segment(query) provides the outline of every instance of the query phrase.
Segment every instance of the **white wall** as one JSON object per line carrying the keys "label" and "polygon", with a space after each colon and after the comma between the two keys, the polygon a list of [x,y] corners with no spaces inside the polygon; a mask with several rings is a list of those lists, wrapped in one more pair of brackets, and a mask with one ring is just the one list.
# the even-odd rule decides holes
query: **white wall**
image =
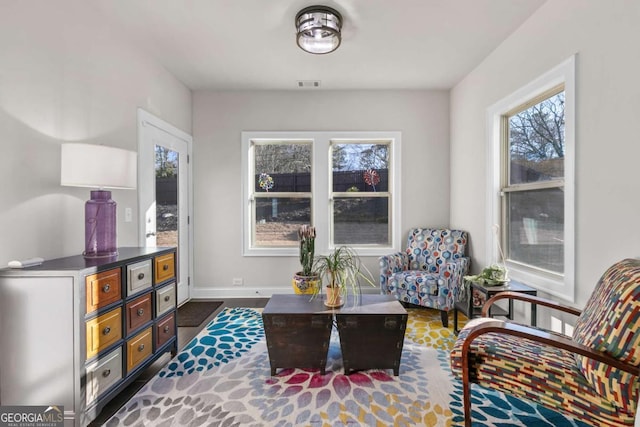
{"label": "white wall", "polygon": [[[401,221],[402,240],[406,239],[407,230],[414,226],[434,226],[449,225],[449,93],[445,91],[306,91],[250,92],[194,92],[193,150],[194,196],[194,296],[266,295],[277,290],[291,292],[291,276],[299,267],[297,257],[242,257],[241,139],[241,131],[324,131],[333,130],[402,131],[402,163],[401,185],[403,198]],[[367,257],[366,264],[377,279],[377,258]],[[244,277],[244,287],[231,287],[233,277]]]}
{"label": "white wall", "polygon": [[640,256],[640,180],[638,173],[640,154],[640,79],[640,56],[638,48],[640,37],[640,3],[636,0],[617,0],[609,3],[596,0],[555,0],[547,2],[527,21],[471,73],[451,91],[451,151],[452,163],[451,194],[451,224],[470,230],[473,267],[476,272],[488,262],[484,249],[488,231],[485,224],[486,148],[486,112],[488,107],[576,53],[576,305],[582,307],[592,292],[597,280],[607,267],[620,259]]}
{"label": "white wall", "polygon": [[[190,133],[191,127],[191,91],[150,58],[119,39],[118,29],[105,26],[87,2],[78,0],[73,2],[3,2],[0,18],[0,143],[2,147],[0,159],[0,266],[5,266],[9,260],[38,256],[49,258],[80,254],[84,248],[84,203],[89,197],[89,189],[60,187],[60,146],[62,142],[87,142],[137,150],[136,109],[142,107]],[[137,222],[124,223],[124,206],[133,208],[133,218],[137,218],[137,191],[113,190],[113,197],[118,203],[118,245],[137,245]]]}

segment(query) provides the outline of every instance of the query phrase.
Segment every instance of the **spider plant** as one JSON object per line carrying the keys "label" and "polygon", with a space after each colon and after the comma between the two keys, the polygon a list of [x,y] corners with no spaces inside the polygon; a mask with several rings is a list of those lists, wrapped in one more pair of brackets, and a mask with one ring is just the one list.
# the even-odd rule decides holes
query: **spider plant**
{"label": "spider plant", "polygon": [[[340,246],[327,255],[321,255],[316,257],[314,263],[314,272],[318,274],[323,283],[327,282],[327,287],[337,291],[344,297],[350,289],[353,295],[358,295],[360,288],[360,279],[372,286],[375,287],[372,274],[361,261],[360,258],[353,249],[345,246]],[[320,292],[320,286],[316,290],[316,294]]]}

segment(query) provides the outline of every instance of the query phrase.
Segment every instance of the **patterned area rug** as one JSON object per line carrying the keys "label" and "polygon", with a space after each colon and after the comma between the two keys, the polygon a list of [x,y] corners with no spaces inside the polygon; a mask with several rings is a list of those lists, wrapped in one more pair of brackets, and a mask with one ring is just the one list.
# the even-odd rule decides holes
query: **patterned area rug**
{"label": "patterned area rug", "polygon": [[[449,351],[455,338],[451,330],[442,328],[439,312],[431,310],[410,309],[399,376],[394,377],[390,371],[372,370],[343,375],[337,332],[332,333],[326,375],[320,375],[319,370],[293,369],[279,370],[276,376],[271,376],[260,311],[247,308],[226,308],[168,364],[107,422],[107,426],[434,426],[457,426],[462,424],[462,384],[452,376],[449,366]],[[495,391],[474,387],[472,392],[474,401],[474,426],[581,426],[574,421],[532,403],[508,397]]]}

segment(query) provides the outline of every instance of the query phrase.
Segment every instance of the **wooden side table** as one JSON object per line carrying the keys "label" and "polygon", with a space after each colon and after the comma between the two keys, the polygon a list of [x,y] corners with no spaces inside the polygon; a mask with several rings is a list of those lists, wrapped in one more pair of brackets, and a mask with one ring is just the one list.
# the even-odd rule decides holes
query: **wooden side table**
{"label": "wooden side table", "polygon": [[[517,292],[530,295],[537,296],[537,290],[521,283],[512,280],[504,285],[496,286],[489,286],[473,282],[469,282],[469,291],[465,298],[456,302],[454,306],[454,333],[458,335],[458,312],[461,312],[470,319],[481,316],[482,305],[495,294],[506,291]],[[494,304],[490,309],[489,313],[489,317],[500,316],[504,316],[513,321],[513,300],[508,300],[508,311]],[[531,304],[531,322],[532,326],[536,326],[537,322],[537,313],[536,304]]]}

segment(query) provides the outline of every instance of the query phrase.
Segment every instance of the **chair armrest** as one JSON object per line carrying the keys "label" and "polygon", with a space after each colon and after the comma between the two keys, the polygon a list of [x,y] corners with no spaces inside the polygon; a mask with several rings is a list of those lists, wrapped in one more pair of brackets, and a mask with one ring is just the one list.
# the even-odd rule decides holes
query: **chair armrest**
{"label": "chair armrest", "polygon": [[446,262],[444,266],[440,268],[440,275],[447,271],[457,278],[459,277],[459,280],[457,280],[460,284],[462,281],[462,276],[466,275],[468,271],[470,264],[470,257],[462,257],[455,260],[450,261]]}
{"label": "chair armrest", "polygon": [[403,271],[408,270],[409,261],[408,256],[405,252],[397,252],[379,258],[379,262],[381,273],[391,274]]}
{"label": "chair armrest", "polygon": [[446,298],[446,306],[452,309],[457,301],[459,300],[464,280],[463,278],[468,272],[470,264],[470,257],[462,257],[448,262],[439,268],[439,276],[443,279],[442,283],[439,287],[447,289]]}
{"label": "chair armrest", "polygon": [[518,300],[528,302],[532,304],[541,305],[578,316],[581,314],[581,310],[565,305],[558,303],[554,301],[536,296],[516,292],[506,291],[494,295],[482,306],[482,317],[488,317],[490,306],[499,300],[504,299]]}
{"label": "chair armrest", "polygon": [[407,270],[409,263],[409,259],[407,254],[403,252],[398,252],[388,255],[379,257],[380,277],[380,289],[383,294],[387,293],[388,289],[387,288],[388,281],[392,274]]}
{"label": "chair armrest", "polygon": [[612,357],[606,353],[596,351],[590,348],[576,342],[567,337],[539,329],[497,319],[490,319],[492,320],[483,322],[470,328],[464,340],[462,347],[462,365],[463,373],[468,370],[470,366],[469,352],[471,344],[475,338],[488,333],[496,333],[510,335],[535,341],[581,355],[606,364],[634,375],[640,375],[640,368]]}

